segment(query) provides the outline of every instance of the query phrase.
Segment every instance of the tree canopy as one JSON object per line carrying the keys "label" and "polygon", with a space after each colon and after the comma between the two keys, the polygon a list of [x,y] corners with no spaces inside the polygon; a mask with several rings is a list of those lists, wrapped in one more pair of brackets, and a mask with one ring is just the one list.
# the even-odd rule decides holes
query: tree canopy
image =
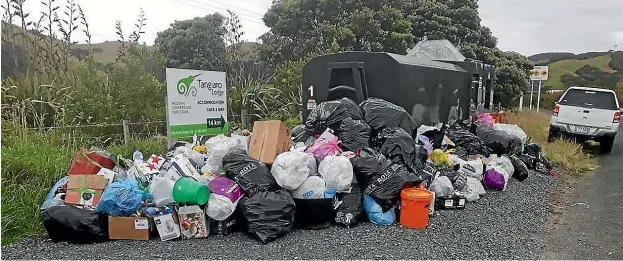
{"label": "tree canopy", "polygon": [[227,56],[224,38],[226,32],[224,24],[226,19],[218,14],[213,14],[203,17],[198,17],[189,20],[179,21],[172,23],[170,28],[158,33],[155,43],[156,48],[164,55],[166,67],[203,70],[212,70],[221,71],[225,69]]}

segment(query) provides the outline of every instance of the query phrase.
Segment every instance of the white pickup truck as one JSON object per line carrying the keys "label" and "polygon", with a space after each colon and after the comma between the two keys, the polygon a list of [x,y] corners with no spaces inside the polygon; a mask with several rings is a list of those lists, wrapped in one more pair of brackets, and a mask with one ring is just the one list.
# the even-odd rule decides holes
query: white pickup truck
{"label": "white pickup truck", "polygon": [[614,91],[608,89],[604,89],[584,87],[570,87],[561,97],[559,101],[554,106],[550,123],[548,141],[551,142],[556,138],[561,136],[573,138],[580,142],[591,140],[599,142],[602,153],[610,153],[618,130],[622,111]]}

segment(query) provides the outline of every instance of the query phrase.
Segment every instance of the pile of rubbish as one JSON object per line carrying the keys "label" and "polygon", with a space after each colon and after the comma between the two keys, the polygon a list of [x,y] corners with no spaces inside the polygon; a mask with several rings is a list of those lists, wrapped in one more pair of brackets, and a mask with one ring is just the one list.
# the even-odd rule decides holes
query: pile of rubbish
{"label": "pile of rubbish", "polygon": [[41,207],[43,223],[51,239],[56,242],[90,243],[111,240],[148,240],[157,236],[162,240],[203,238],[212,235],[226,235],[241,230],[264,244],[284,236],[294,229],[322,229],[334,225],[350,228],[367,221],[380,225],[392,225],[398,222],[406,228],[426,228],[429,217],[434,211],[465,208],[466,202],[475,201],[486,194],[486,189],[505,191],[511,177],[524,181],[530,173],[553,174],[551,162],[543,155],[539,145],[531,143],[523,130],[515,125],[496,123],[485,115],[478,115],[473,122],[418,126],[404,109],[384,100],[371,98],[358,105],[351,100],[345,99],[320,103],[311,113],[305,124],[290,130],[280,121],[256,121],[251,132],[243,131],[227,136],[195,137],[193,142],[176,142],[164,155],[151,155],[147,158],[137,149],[129,160],[96,147],[81,149],[74,159],[66,176],[57,182],[48,194]]}

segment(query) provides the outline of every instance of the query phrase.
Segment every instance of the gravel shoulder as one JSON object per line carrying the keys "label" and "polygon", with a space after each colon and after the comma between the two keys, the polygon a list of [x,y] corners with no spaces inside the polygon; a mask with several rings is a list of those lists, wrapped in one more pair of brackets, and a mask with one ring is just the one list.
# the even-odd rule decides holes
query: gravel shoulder
{"label": "gravel shoulder", "polygon": [[465,210],[438,211],[429,223],[429,228],[425,230],[410,230],[396,225],[389,227],[378,226],[367,222],[350,229],[335,226],[322,230],[294,230],[286,236],[266,245],[261,244],[242,233],[237,233],[227,236],[211,236],[205,239],[179,240],[164,242],[154,239],[147,241],[111,241],[104,243],[88,245],[76,245],[64,243],[54,243],[45,238],[30,238],[2,247],[2,258],[7,259],[209,259],[423,259],[534,259],[539,257],[545,248],[545,242],[540,235],[545,228],[551,207],[548,203],[558,182],[556,178],[533,174],[523,183],[512,178],[505,192],[490,191],[477,202],[468,204]]}
{"label": "gravel shoulder", "polygon": [[593,172],[576,179],[565,180],[556,196],[552,209],[553,215],[549,222],[550,230],[545,234],[544,239],[548,243],[545,252],[541,255],[540,259],[606,259],[623,260],[623,205],[620,201],[623,197],[623,137],[621,128],[611,155],[599,155],[599,168]]}

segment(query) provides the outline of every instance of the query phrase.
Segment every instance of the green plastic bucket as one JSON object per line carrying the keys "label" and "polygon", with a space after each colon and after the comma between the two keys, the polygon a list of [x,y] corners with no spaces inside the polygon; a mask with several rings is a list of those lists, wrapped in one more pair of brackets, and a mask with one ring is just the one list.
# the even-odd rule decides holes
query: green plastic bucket
{"label": "green plastic bucket", "polygon": [[194,205],[203,205],[207,203],[210,195],[209,189],[206,185],[199,182],[189,177],[182,177],[176,181],[173,190],[173,197],[176,202],[180,203],[184,203]]}

